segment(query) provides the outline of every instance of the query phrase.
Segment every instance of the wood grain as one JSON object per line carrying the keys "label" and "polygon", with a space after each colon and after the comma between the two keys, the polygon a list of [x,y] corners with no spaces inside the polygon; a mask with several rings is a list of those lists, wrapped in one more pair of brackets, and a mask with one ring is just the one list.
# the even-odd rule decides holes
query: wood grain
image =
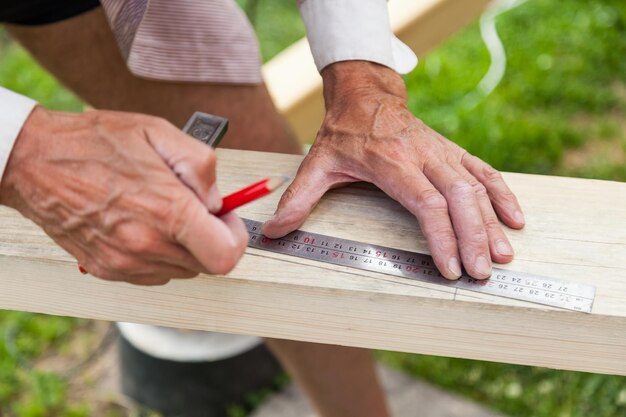
{"label": "wood grain", "polygon": [[[203,276],[190,280],[176,281],[162,287],[143,287],[104,281],[78,273],[75,261],[54,244],[41,230],[12,210],[0,208],[0,308],[109,320],[126,321],[310,341],[613,374],[626,376],[626,183],[506,173],[505,178],[519,198],[527,217],[527,227],[521,231],[506,230],[516,251],[516,260],[505,268],[594,285],[598,290],[592,314],[573,312],[487,295],[455,290],[445,287],[300,259],[250,248],[235,270],[227,276]],[[329,192],[301,229],[413,251],[428,252],[414,217],[371,185],[359,184]],[[302,158],[295,156],[239,151],[219,150],[219,186],[225,194],[268,175],[294,174]],[[272,215],[281,191],[238,210],[241,216],[263,221]]]}

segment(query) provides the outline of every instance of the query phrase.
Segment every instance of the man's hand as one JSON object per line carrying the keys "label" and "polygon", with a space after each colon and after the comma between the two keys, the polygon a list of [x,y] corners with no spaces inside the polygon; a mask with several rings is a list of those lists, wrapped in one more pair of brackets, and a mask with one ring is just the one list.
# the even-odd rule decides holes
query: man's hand
{"label": "man's hand", "polygon": [[492,269],[491,260],[501,263],[511,262],[513,250],[498,221],[496,214],[510,227],[523,228],[524,218],[516,198],[504,182],[499,172],[428,127],[408,111],[405,87],[401,76],[386,67],[363,61],[348,61],[333,64],[323,70],[326,117],[313,146],[301,165],[296,177],[281,199],[275,216],[264,225],[263,232],[270,238],[279,237],[299,227],[328,189],[357,181],[372,182],[416,216],[425,235],[437,267],[447,279],[457,279],[461,274],[461,261],[469,275],[477,278],[488,278]]}
{"label": "man's hand", "polygon": [[248,235],[242,220],[231,214],[218,218],[210,214],[221,208],[221,201],[215,182],[215,154],[210,148],[184,134],[164,120],[139,114],[97,111],[80,114],[58,113],[37,106],[30,116],[17,140],[0,187],[0,203],[13,207],[38,224],[61,246],[74,256],[92,274],[101,278],[148,285],[163,284],[174,278],[193,277],[200,272],[225,273],[232,269],[244,251],[248,240]]}

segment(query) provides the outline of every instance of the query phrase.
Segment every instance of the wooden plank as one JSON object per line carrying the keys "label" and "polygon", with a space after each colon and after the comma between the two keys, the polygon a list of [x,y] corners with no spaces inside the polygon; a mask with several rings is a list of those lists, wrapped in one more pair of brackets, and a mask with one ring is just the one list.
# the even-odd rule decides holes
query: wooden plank
{"label": "wooden plank", "polygon": [[[314,64],[306,39],[301,39],[269,61],[263,68],[263,74],[269,90],[279,111],[283,114],[299,139],[304,143],[310,143],[314,138],[323,118],[324,106],[322,95],[322,80]],[[391,26],[397,36],[413,49],[419,56],[438,45],[443,40],[475,19],[485,8],[490,0],[390,0],[389,7]]]}
{"label": "wooden plank", "polygon": [[[9,209],[0,209],[0,308],[109,320],[126,321],[384,349],[626,375],[626,183],[508,173],[506,179],[524,207],[528,225],[523,231],[506,230],[517,253],[515,261],[506,268],[597,286],[597,294],[592,315],[463,291],[456,293],[450,288],[295,258],[250,248],[236,269],[227,276],[202,276],[192,280],[176,281],[162,287],[144,287],[108,282],[79,274],[74,260],[48,239],[41,230]],[[409,250],[428,251],[414,217],[371,185],[360,184],[329,192],[304,225],[304,230]],[[294,174],[302,158],[296,156],[219,149],[219,186],[225,194],[266,175]],[[279,192],[240,209],[239,214],[260,221],[270,217],[280,196]]]}

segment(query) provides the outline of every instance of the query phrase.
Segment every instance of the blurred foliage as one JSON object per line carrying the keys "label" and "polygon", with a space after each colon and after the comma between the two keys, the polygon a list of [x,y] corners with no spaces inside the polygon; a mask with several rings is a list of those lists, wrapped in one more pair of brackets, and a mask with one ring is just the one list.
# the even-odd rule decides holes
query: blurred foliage
{"label": "blurred foliage", "polygon": [[38,417],[62,415],[80,416],[84,406],[66,404],[66,383],[61,375],[31,369],[31,362],[51,348],[58,350],[70,334],[77,320],[70,318],[0,310],[0,376],[0,410],[8,414],[26,417]]}
{"label": "blurred foliage", "polygon": [[515,417],[626,417],[626,377],[621,377],[575,372],[550,370],[545,368],[511,365],[490,362],[388,352],[380,352],[379,357],[386,363],[418,377],[434,383],[442,388],[465,396],[507,415]]}
{"label": "blurred foliage", "polygon": [[[508,63],[505,76],[494,92],[472,109],[466,107],[464,98],[473,90],[489,66],[489,56],[481,41],[478,28],[474,25],[423,58],[417,69],[406,77],[411,110],[432,127],[499,169],[518,172],[559,173],[564,169],[559,164],[565,150],[578,146],[594,135],[594,124],[609,123],[611,114],[617,113],[626,126],[626,96],[623,92],[626,84],[626,2],[616,0],[590,2],[579,0],[560,2],[549,0],[532,0],[498,17],[497,27],[507,52]],[[624,165],[600,171],[582,169],[569,175],[626,180]],[[575,123],[578,115],[594,121],[586,124]],[[617,129],[615,136],[623,136],[623,129]]]}

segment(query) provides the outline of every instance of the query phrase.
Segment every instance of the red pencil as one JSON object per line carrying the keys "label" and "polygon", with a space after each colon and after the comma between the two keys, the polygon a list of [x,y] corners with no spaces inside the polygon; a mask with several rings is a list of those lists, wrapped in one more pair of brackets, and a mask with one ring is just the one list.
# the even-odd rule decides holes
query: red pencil
{"label": "red pencil", "polygon": [[243,205],[253,201],[270,193],[282,185],[290,178],[286,176],[277,176],[275,177],[269,177],[233,193],[223,198],[223,205],[220,211],[214,215],[221,216]]}

